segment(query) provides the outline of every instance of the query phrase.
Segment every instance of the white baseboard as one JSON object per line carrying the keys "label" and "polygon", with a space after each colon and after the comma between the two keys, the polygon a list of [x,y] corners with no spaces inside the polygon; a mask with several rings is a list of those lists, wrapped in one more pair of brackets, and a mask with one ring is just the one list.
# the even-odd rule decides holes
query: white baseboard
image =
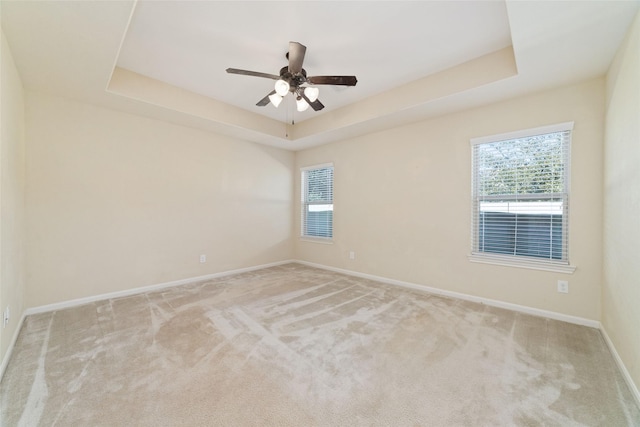
{"label": "white baseboard", "polygon": [[630,390],[639,407],[640,405],[640,391],[637,386],[634,382],[629,372],[624,364],[606,330],[602,324],[600,326],[600,330],[610,351],[614,358]]}
{"label": "white baseboard", "polygon": [[98,301],[134,295],[147,292],[159,290],[166,288],[183,285],[196,282],[209,280],[217,278],[281,265],[294,262],[296,260],[285,260],[276,262],[210,274],[157,284],[119,291],[118,291],[65,301],[36,307],[29,308],[25,311],[25,315],[42,313],[64,309]]}
{"label": "white baseboard", "polygon": [[384,283],[444,296],[478,303],[519,312],[566,322],[598,329],[601,326],[599,321],[564,314],[546,310],[529,307],[511,303],[461,293],[393,279],[339,268],[332,267],[300,260],[294,261],[300,264],[318,268],[353,276],[378,281]]}
{"label": "white baseboard", "polygon": [[15,330],[11,341],[3,358],[0,367],[0,382],[1,382],[8,364],[18,337],[26,317],[26,313],[24,311]]}

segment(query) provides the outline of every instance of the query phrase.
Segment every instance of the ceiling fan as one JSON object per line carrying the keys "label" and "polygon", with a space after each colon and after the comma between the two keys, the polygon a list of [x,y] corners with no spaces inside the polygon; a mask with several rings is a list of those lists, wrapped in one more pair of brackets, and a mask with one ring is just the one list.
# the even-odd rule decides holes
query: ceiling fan
{"label": "ceiling fan", "polygon": [[289,64],[281,69],[278,75],[231,68],[226,69],[227,73],[267,78],[276,80],[274,89],[255,105],[260,106],[266,106],[270,102],[277,108],[284,96],[291,92],[296,98],[297,111],[304,111],[310,106],[317,112],[325,107],[318,99],[319,89],[308,85],[332,85],[355,86],[357,82],[356,76],[317,76],[307,77],[306,70],[302,68],[306,50],[305,46],[297,42],[289,42],[289,50],[286,55]]}

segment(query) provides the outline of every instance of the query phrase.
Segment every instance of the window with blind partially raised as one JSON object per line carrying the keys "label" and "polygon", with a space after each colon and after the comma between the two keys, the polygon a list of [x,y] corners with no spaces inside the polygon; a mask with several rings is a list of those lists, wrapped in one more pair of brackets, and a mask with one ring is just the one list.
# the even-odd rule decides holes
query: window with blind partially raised
{"label": "window with blind partially raised", "polygon": [[301,224],[301,233],[302,237],[327,240],[331,240],[333,236],[333,173],[334,169],[332,164],[325,164],[300,169],[302,173],[301,182],[302,195]]}
{"label": "window with blind partially raised", "polygon": [[574,123],[565,123],[557,125],[490,137],[472,139],[472,261],[488,262],[534,268],[563,270],[569,263],[568,253],[569,171],[571,133]]}

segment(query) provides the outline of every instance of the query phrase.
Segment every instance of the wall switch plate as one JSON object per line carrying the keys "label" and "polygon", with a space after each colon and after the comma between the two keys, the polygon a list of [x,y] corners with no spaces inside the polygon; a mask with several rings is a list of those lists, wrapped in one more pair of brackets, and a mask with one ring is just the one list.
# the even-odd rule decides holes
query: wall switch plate
{"label": "wall switch plate", "polygon": [[3,328],[6,327],[9,322],[10,316],[10,310],[9,306],[7,306],[3,313]]}
{"label": "wall switch plate", "polygon": [[203,254],[201,256],[200,254],[199,262],[202,263],[206,263],[206,256],[207,255]]}
{"label": "wall switch plate", "polygon": [[355,253],[354,251],[350,251],[349,254],[349,258],[352,260],[356,259],[355,258]]}
{"label": "wall switch plate", "polygon": [[569,293],[569,282],[567,281],[562,280],[558,280],[557,285],[557,291],[561,293]]}

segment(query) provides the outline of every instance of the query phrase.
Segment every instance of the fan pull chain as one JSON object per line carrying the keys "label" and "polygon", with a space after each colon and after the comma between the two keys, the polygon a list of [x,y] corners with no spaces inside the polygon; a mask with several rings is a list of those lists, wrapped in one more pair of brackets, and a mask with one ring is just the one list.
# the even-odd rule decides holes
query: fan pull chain
{"label": "fan pull chain", "polygon": [[[288,123],[289,121],[289,112],[290,102],[287,101],[286,110],[286,122],[284,123]],[[286,135],[287,139],[289,137],[288,132],[288,125],[287,127]]]}

